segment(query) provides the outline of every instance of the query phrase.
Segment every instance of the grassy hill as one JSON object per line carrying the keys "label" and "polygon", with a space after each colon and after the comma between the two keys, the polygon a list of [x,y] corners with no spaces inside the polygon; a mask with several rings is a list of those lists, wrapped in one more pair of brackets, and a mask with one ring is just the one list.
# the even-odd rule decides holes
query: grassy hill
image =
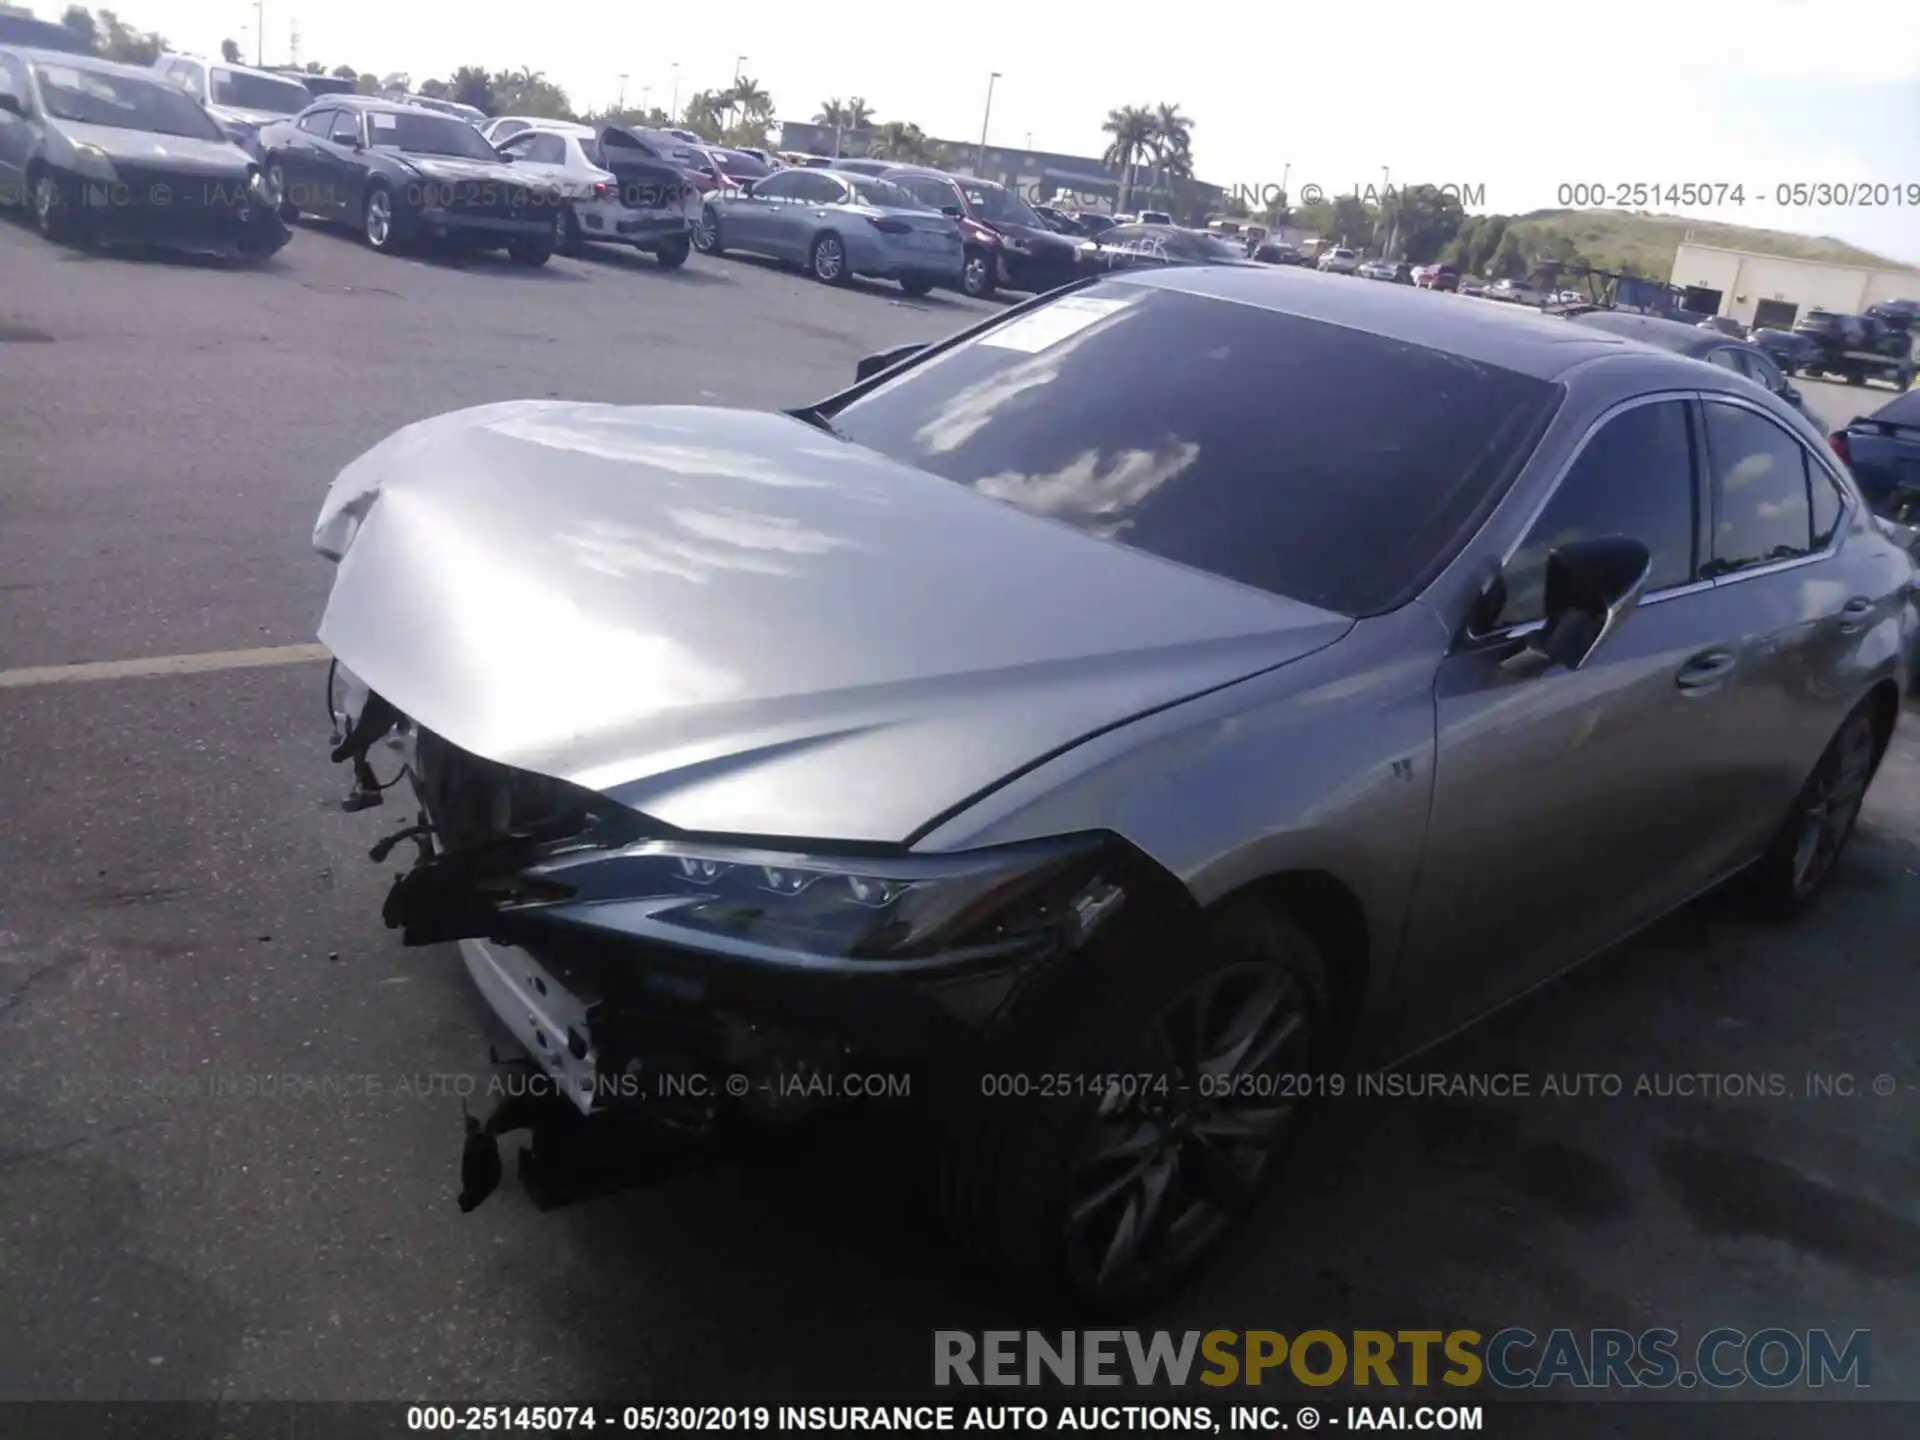
{"label": "grassy hill", "polygon": [[1605,270],[1629,270],[1664,280],[1671,275],[1676,249],[1682,242],[1832,263],[1900,270],[1914,269],[1839,240],[1651,213],[1610,210],[1542,210],[1514,217],[1509,228],[1519,231],[1528,254],[1551,256],[1557,240],[1567,239],[1587,262]]}

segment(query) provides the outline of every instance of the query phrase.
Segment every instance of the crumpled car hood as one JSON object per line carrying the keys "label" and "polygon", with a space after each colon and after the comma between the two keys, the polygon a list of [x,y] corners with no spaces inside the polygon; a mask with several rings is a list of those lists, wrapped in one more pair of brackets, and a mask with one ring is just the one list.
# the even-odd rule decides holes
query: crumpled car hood
{"label": "crumpled car hood", "polygon": [[774,413],[520,401],[446,414],[400,430],[342,471],[323,505],[314,544],[339,565],[318,638],[346,667],[418,723],[478,756],[600,791],[673,827],[700,832],[896,843],[1039,759],[1133,716],[1290,661],[1339,639],[1350,620],[1084,536]]}
{"label": "crumpled car hood", "polygon": [[104,151],[112,161],[171,169],[186,173],[245,176],[248,158],[228,140],[213,141],[71,121],[55,121],[62,136],[75,143],[92,145]]}

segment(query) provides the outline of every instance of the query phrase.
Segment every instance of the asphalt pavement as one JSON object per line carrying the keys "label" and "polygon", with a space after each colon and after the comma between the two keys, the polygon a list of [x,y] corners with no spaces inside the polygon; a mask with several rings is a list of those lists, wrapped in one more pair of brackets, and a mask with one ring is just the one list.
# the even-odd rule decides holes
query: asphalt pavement
{"label": "asphalt pavement", "polygon": [[[528,271],[501,261],[394,260],[311,226],[257,270],[79,255],[0,225],[0,982],[0,1398],[507,1399],[857,1397],[926,1383],[933,1328],[1018,1324],[951,1267],[897,1146],[864,1132],[544,1215],[513,1184],[469,1217],[454,1208],[463,1086],[487,1086],[484,1015],[451,951],[405,951],[378,921],[387,868],[365,858],[390,816],[342,814],[345,777],[327,762],[322,666],[306,653],[331,573],[309,548],[316,505],[340,465],[407,420],[520,396],[790,407],[838,389],[863,353],[945,334],[992,308],[873,284],[836,292],[767,263],[697,257],[678,273],[618,251]],[[1873,1331],[1873,1395],[1920,1401],[1920,966],[1920,732],[1910,712],[1826,902],[1798,927],[1761,928],[1715,897],[1455,1044],[1423,1069],[1534,1076],[1528,1101],[1356,1100],[1336,1105],[1307,1140],[1249,1242],[1150,1325],[1272,1329],[1724,1326]],[[1823,412],[1843,421],[1865,396],[1809,383]],[[1594,1092],[1619,1076],[1627,1093],[1539,1097],[1549,1073]],[[1633,1095],[1637,1077],[1697,1077],[1682,1094]],[[1865,1434],[1835,1407],[1801,1434]],[[1740,1433],[1725,1409],[1673,1433]],[[1542,1434],[1599,1433],[1561,1415]]]}

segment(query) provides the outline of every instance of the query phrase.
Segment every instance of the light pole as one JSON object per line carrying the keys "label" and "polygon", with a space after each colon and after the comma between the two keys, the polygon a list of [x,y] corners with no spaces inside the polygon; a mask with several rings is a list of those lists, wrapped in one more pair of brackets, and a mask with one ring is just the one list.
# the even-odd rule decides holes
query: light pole
{"label": "light pole", "polygon": [[256,0],[255,6],[256,12],[256,68],[264,68],[264,0]]}
{"label": "light pole", "polygon": [[[1393,246],[1397,230],[1397,208],[1390,222],[1386,248],[1382,252],[1382,259],[1391,259]],[[1384,216],[1391,195],[1390,172],[1389,167],[1383,165],[1383,182],[1382,211]]]}
{"label": "light pole", "polygon": [[670,124],[678,125],[679,121],[679,115],[677,102],[680,64],[673,61],[671,66],[673,78],[671,109],[669,114]]}
{"label": "light pole", "polygon": [[624,112],[624,98],[628,74],[623,72],[618,76],[619,86],[616,104],[616,112]]}
{"label": "light pole", "polygon": [[1280,205],[1285,207],[1288,212],[1288,218],[1291,219],[1290,191],[1289,187],[1290,171],[1290,162],[1284,162],[1283,167],[1283,175],[1279,198]]}
{"label": "light pole", "polygon": [[649,102],[650,98],[650,86],[643,86],[641,93],[641,108],[643,115],[650,112]]}
{"label": "light pole", "polygon": [[991,72],[985,105],[977,166],[982,178],[986,179],[986,149],[994,87],[995,82],[1001,77],[1001,72]]}

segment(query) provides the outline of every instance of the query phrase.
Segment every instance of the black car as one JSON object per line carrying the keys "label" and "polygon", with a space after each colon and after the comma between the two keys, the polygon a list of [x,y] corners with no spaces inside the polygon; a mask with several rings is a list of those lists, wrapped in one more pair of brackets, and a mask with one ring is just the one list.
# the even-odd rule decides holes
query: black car
{"label": "black car", "polygon": [[258,168],[197,102],[150,71],[66,52],[0,48],[0,201],[28,204],[39,230],[50,240],[63,243],[152,245],[235,258],[269,256],[291,238],[262,189]]}
{"label": "black car", "polygon": [[1260,263],[1249,259],[1242,245],[1217,234],[1158,224],[1127,224],[1114,227],[1099,238],[1096,250],[1084,263],[1096,269],[1123,269],[1154,266],[1205,264],[1244,265]]}
{"label": "black car", "polygon": [[1795,375],[1819,347],[1811,337],[1799,333],[1768,328],[1753,331],[1748,338],[1749,343],[1760,349],[1787,375]]}
{"label": "black car", "polygon": [[1901,529],[1900,539],[1920,558],[1920,389],[1900,395],[1870,415],[1857,417],[1829,437],[1835,453],[1849,465],[1872,512]]}
{"label": "black car", "polygon": [[999,288],[1035,293],[1051,290],[1078,278],[1082,242],[1053,232],[1033,207],[1012,190],[991,182],[920,167],[901,167],[887,170],[883,178],[903,188],[917,200],[958,220],[966,250],[962,289],[969,297],[984,298]]}
{"label": "black car", "polygon": [[1591,327],[1728,369],[1750,378],[1806,415],[1817,426],[1820,422],[1807,407],[1801,393],[1763,349],[1745,340],[1733,339],[1714,329],[1630,312],[1600,309],[1568,316],[1568,323]]}
{"label": "black car", "polygon": [[353,223],[375,251],[392,252],[427,238],[475,249],[507,249],[516,261],[533,267],[545,264],[554,248],[555,208],[565,202],[553,187],[531,184],[465,120],[401,103],[354,96],[321,98],[298,115],[263,128],[259,138],[268,192],[287,221],[305,215]]}

